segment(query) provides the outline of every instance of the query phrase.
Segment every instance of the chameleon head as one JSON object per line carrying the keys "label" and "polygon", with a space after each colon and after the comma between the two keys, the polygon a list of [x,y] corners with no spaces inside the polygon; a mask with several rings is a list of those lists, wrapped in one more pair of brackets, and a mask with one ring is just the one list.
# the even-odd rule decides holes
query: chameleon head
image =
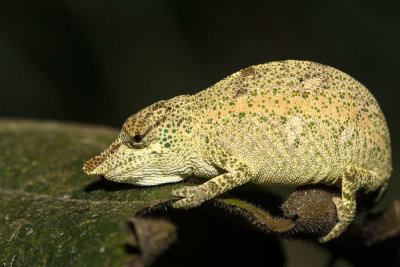
{"label": "chameleon head", "polygon": [[83,168],[86,174],[99,174],[112,181],[128,183],[140,185],[154,185],[180,181],[191,174],[191,171],[188,154],[186,156],[185,141],[188,137],[188,132],[181,128],[182,119],[179,118],[183,107],[179,105],[184,103],[178,97],[170,100],[158,102],[142,110],[128,118],[124,124],[119,137],[105,151],[89,160],[85,163]]}

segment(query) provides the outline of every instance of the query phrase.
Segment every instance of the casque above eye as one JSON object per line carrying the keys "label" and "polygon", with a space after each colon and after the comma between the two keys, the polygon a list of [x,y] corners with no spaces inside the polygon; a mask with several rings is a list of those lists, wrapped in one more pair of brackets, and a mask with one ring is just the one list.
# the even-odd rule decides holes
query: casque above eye
{"label": "casque above eye", "polygon": [[136,143],[140,143],[143,139],[144,138],[140,135],[136,135],[133,137],[133,141]]}

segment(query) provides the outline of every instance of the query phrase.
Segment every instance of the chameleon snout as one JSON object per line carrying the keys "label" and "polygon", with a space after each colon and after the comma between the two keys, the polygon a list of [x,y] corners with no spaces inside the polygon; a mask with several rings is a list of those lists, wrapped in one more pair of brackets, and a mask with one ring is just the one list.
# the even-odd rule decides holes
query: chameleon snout
{"label": "chameleon snout", "polygon": [[98,174],[102,175],[105,174],[104,168],[102,168],[102,167],[104,163],[107,159],[109,157],[116,152],[117,152],[121,145],[121,142],[117,141],[113,143],[112,143],[108,149],[107,149],[99,155],[92,158],[86,161],[83,167],[84,172],[87,174],[91,175]]}
{"label": "chameleon snout", "polygon": [[84,172],[89,175],[94,174],[102,174],[99,167],[106,159],[106,157],[102,155],[98,156],[96,156],[86,161],[83,168]]}

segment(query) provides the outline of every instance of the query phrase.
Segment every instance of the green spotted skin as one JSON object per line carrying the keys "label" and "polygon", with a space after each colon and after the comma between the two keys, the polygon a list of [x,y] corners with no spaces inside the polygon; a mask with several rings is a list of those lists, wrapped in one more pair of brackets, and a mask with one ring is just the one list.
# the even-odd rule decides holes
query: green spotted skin
{"label": "green spotted skin", "polygon": [[186,95],[155,103],[133,115],[126,121],[118,138],[108,149],[85,163],[84,169],[87,174],[101,174],[110,180],[141,185],[153,185],[181,181],[191,174],[209,179],[199,186],[186,186],[171,193],[181,199],[174,203],[175,208],[188,208],[197,206],[208,200],[233,188],[248,182],[266,185],[280,185],[295,186],[320,183],[342,187],[342,197],[332,199],[337,208],[339,221],[329,234],[319,238],[320,243],[335,238],[345,231],[354,218],[356,210],[356,192],[367,192],[379,190],[378,199],[386,189],[392,170],[390,136],[384,116],[376,100],[364,86],[348,75],[331,67],[308,61],[289,60],[252,66],[235,73],[196,95]]}

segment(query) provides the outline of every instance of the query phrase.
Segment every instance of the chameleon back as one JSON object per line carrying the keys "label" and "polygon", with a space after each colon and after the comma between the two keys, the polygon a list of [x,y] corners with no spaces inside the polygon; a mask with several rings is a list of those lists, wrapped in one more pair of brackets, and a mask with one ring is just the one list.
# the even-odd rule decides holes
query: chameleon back
{"label": "chameleon back", "polygon": [[314,183],[336,184],[345,167],[356,166],[374,173],[382,180],[376,182],[377,186],[372,186],[365,191],[374,191],[378,185],[389,179],[392,170],[390,138],[386,121],[376,100],[366,88],[352,77],[334,68],[313,62],[288,60],[290,61],[275,62],[249,67],[231,75],[208,89],[195,95],[195,105],[198,105],[196,117],[200,119],[199,135],[202,140],[207,140],[204,151],[212,160],[219,161],[224,158],[220,153],[231,153],[252,167],[253,182],[272,184],[296,185]]}

